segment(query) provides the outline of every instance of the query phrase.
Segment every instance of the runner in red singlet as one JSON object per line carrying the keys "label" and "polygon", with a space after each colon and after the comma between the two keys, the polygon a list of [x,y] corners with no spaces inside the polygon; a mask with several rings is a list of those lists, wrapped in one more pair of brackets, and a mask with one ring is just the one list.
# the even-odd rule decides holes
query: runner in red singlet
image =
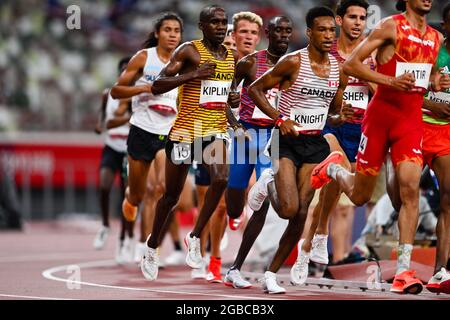
{"label": "runner in red singlet", "polygon": [[[421,281],[414,276],[414,271],[410,269],[410,258],[418,220],[419,184],[423,161],[421,144],[423,133],[422,114],[421,109],[424,94],[428,88],[430,79],[443,36],[426,24],[426,15],[431,11],[432,0],[399,0],[397,7],[405,13],[389,17],[383,20],[355,51],[344,65],[344,72],[357,78],[380,85],[366,111],[362,127],[362,135],[357,160],[356,174],[352,174],[340,166],[326,160],[316,167],[311,177],[313,186],[319,187],[333,179],[337,181],[343,190],[356,205],[362,205],[369,200],[374,189],[378,173],[385,158],[390,150],[392,160],[399,183],[401,202],[401,208],[399,218],[399,228],[400,234],[396,275],[391,290],[392,292],[418,294],[423,288]],[[372,71],[363,66],[363,61],[376,49],[378,70]]]}

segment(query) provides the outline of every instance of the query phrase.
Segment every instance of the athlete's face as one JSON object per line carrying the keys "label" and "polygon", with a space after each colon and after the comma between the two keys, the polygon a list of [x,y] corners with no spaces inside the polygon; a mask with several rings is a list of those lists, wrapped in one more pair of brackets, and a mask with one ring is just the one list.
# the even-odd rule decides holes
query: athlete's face
{"label": "athlete's face", "polygon": [[427,14],[431,11],[433,0],[407,0],[411,9],[416,12],[420,14]]}
{"label": "athlete's face", "polygon": [[332,45],[336,35],[336,28],[335,19],[332,17],[327,17],[319,17],[315,18],[313,24],[312,28],[307,28],[307,34],[310,39],[310,44],[314,46],[318,50],[324,52],[330,52]]}
{"label": "athlete's face", "polygon": [[203,32],[204,37],[210,41],[214,43],[222,44],[224,40],[226,35],[228,25],[228,21],[226,13],[220,9],[214,9],[210,16],[208,20],[199,23],[199,27]]}
{"label": "athlete's face", "polygon": [[367,11],[363,8],[358,6],[350,6],[343,17],[337,16],[336,18],[336,22],[344,36],[352,40],[360,38],[364,31],[366,26]]}
{"label": "athlete's face", "polygon": [[179,44],[181,40],[181,27],[180,23],[176,20],[164,20],[159,30],[156,34],[158,38],[158,45],[165,49],[174,50]]}
{"label": "athlete's face", "polygon": [[236,50],[236,44],[232,36],[231,35],[231,31],[227,31],[227,34],[224,40],[223,45],[224,45],[228,48]]}
{"label": "athlete's face", "polygon": [[236,43],[237,50],[240,55],[244,56],[250,54],[254,52],[260,40],[260,28],[258,24],[244,19],[238,20],[236,31],[235,29],[232,35]]}
{"label": "athlete's face", "polygon": [[270,25],[268,30],[266,30],[267,35],[269,40],[269,48],[270,52],[275,53],[281,55],[285,54],[288,48],[289,42],[293,31],[291,22],[285,19],[278,18],[274,25]]}

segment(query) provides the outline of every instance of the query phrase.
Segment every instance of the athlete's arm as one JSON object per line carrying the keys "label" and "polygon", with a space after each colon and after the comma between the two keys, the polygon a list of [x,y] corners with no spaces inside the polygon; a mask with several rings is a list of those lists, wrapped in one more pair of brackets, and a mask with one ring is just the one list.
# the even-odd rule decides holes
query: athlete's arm
{"label": "athlete's arm", "polygon": [[242,80],[246,79],[251,82],[254,77],[252,77],[252,71],[254,75],[255,57],[256,55],[252,54],[245,57],[238,61],[235,68],[235,72],[230,91],[230,96],[229,103],[232,108],[238,108],[240,101],[240,93],[237,89]]}
{"label": "athlete's arm", "polygon": [[206,79],[214,74],[216,65],[215,63],[208,61],[199,66],[200,56],[194,45],[191,43],[185,43],[175,50],[169,62],[161,71],[157,78],[153,83],[152,90],[153,94],[162,94],[170,91],[194,79]]}
{"label": "athlete's arm", "polygon": [[371,70],[364,66],[363,62],[367,59],[374,50],[388,44],[394,44],[396,41],[396,26],[395,21],[391,18],[381,21],[375,29],[371,32],[369,36],[362,41],[343,65],[344,71],[347,75],[352,76],[365,81],[381,85],[385,85],[403,91],[408,91],[414,88],[415,81],[414,76],[410,73],[406,73],[396,78],[382,74],[376,71]]}
{"label": "athlete's arm", "polygon": [[[436,92],[439,91],[443,91],[450,88],[450,75],[446,73],[442,73],[442,70],[437,67],[437,61],[433,68],[430,79],[431,87],[432,90]],[[439,36],[440,46],[440,48],[445,45],[444,42],[444,36],[439,32],[438,31]]]}
{"label": "athlete's arm", "polygon": [[450,119],[450,104],[444,103],[440,103],[432,101],[428,99],[424,99],[423,107],[428,110],[431,111],[434,115],[440,119]]}
{"label": "athlete's arm", "polygon": [[144,49],[132,57],[125,70],[120,76],[117,83],[113,87],[111,90],[111,96],[115,99],[123,99],[130,98],[139,94],[147,92],[151,92],[151,85],[146,84],[138,86],[134,86],[135,81],[141,76],[144,67],[147,59],[147,53]]}
{"label": "athlete's arm", "polygon": [[103,125],[105,120],[106,114],[106,107],[108,98],[109,90],[110,89],[105,89],[102,94],[102,104],[99,111],[99,115],[97,121],[94,131],[98,134],[101,134],[103,130]]}
{"label": "athlete's arm", "polygon": [[[249,97],[251,98],[261,111],[274,120],[274,122],[282,117],[281,113],[272,107],[265,94],[268,90],[274,88],[278,83],[279,87],[279,90],[286,90],[295,82],[300,66],[301,58],[296,52],[282,57],[272,69],[270,69],[264,74],[250,85],[248,89]],[[288,119],[280,125],[281,132],[284,136],[285,134],[297,136],[299,134],[294,126],[301,126],[293,120]]]}
{"label": "athlete's arm", "polygon": [[116,116],[122,116],[128,111],[130,111],[131,101],[130,97],[129,99],[121,99],[119,103],[119,105],[116,110],[115,110],[113,115]]}
{"label": "athlete's arm", "polygon": [[107,121],[106,124],[106,128],[109,129],[116,128],[128,123],[130,119],[130,115],[128,114],[124,114],[126,115],[116,116],[115,116]]}

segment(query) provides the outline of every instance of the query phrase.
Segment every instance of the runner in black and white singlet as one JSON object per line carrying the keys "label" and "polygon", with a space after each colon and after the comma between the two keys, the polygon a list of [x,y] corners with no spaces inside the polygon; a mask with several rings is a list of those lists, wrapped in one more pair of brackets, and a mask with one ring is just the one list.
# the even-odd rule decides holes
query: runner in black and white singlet
{"label": "runner in black and white singlet", "polygon": [[180,43],[182,31],[182,19],[174,13],[162,13],[155,23],[155,31],[151,33],[149,38],[144,45],[145,49],[139,51],[131,60],[127,68],[119,78],[118,82],[113,88],[111,93],[114,98],[132,98],[132,116],[130,120],[131,126],[128,139],[129,183],[122,207],[125,218],[130,221],[135,221],[137,213],[137,208],[143,198],[146,188],[147,177],[151,162],[155,160],[156,171],[160,174],[158,178],[160,189],[164,190],[164,169],[165,157],[163,151],[168,133],[177,113],[177,88],[162,95],[155,95],[151,94],[152,83],[165,65],[169,60],[172,53]]}
{"label": "runner in black and white singlet", "polygon": [[[99,199],[102,218],[102,225],[95,237],[93,243],[93,247],[98,250],[103,249],[105,245],[110,232],[109,215],[109,210],[110,194],[114,181],[115,175],[119,172],[121,179],[121,183],[122,195],[125,189],[125,183],[122,173],[123,163],[126,156],[126,140],[129,132],[128,119],[120,125],[116,124],[114,128],[109,129],[108,123],[114,116],[116,110],[123,107],[125,109],[129,107],[129,101],[125,100],[116,100],[111,97],[109,88],[103,92],[103,99],[99,117],[95,130],[96,133],[100,134],[104,131],[105,125],[107,130],[100,163],[99,190]],[[122,220],[119,244],[119,253],[125,238],[125,229],[127,229],[129,238],[132,238],[132,225],[128,224]],[[119,74],[124,71],[131,57],[127,57],[120,60],[118,64],[118,70]]]}
{"label": "runner in black and white singlet", "polygon": [[[270,169],[265,170],[258,181],[249,192],[248,200],[251,208],[256,210],[269,194],[272,205],[280,217],[289,220],[288,226],[280,241],[278,249],[264,277],[264,290],[269,293],[283,293],[287,291],[276,283],[276,274],[299,240],[306,218],[309,205],[314,194],[309,178],[315,163],[319,163],[329,155],[331,149],[321,133],[325,125],[329,111],[335,113],[340,111],[346,82],[340,75],[338,62],[330,53],[336,30],[334,14],[328,7],[316,7],[309,11],[306,18],[308,27],[307,32],[310,42],[308,47],[285,56],[269,71],[251,85],[248,93],[257,106],[274,121],[281,134],[275,129],[271,139],[270,152],[275,173]],[[278,85],[281,94],[277,110],[272,107],[266,97],[265,92]]]}

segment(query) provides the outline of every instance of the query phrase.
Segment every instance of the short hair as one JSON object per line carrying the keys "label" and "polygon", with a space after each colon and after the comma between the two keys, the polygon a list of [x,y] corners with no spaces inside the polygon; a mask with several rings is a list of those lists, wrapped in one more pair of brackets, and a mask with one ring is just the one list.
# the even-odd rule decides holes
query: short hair
{"label": "short hair", "polygon": [[268,23],[268,27],[274,27],[276,23],[276,20],[280,19],[281,21],[285,21],[291,23],[292,23],[291,19],[286,16],[282,15],[278,15],[271,18]]}
{"label": "short hair", "polygon": [[396,7],[397,10],[402,12],[406,11],[407,7],[406,5],[406,1],[404,0],[397,0]]}
{"label": "short hair", "polygon": [[239,12],[233,15],[232,20],[234,31],[238,30],[237,29],[238,22],[241,20],[248,20],[249,22],[256,23],[259,27],[261,29],[263,25],[263,21],[261,17],[253,12],[243,11],[244,12]]}
{"label": "short hair", "polygon": [[210,18],[212,16],[212,12],[216,10],[220,10],[225,12],[225,10],[222,6],[216,5],[208,5],[201,10],[199,17],[199,21],[202,22],[207,22]]}
{"label": "short hair", "polygon": [[118,64],[118,70],[121,71],[123,65],[127,65],[131,59],[131,57],[125,57],[121,59]]}
{"label": "short hair", "polygon": [[227,28],[226,36],[230,36],[230,35],[233,31],[234,29],[233,24],[229,24],[228,23]]}
{"label": "short hair", "polygon": [[367,1],[363,0],[342,0],[337,4],[336,14],[341,17],[344,17],[346,13],[348,8],[352,6],[356,6],[364,8],[367,12],[368,7],[369,9],[369,4]]}
{"label": "short hair", "polygon": [[332,10],[328,7],[323,6],[321,7],[315,7],[309,10],[306,16],[306,20],[307,26],[308,28],[312,28],[314,23],[314,19],[318,17],[330,17],[335,18],[335,16]]}
{"label": "short hair", "polygon": [[448,19],[448,14],[450,10],[450,3],[449,3],[444,7],[443,12],[443,22],[449,22]]}

